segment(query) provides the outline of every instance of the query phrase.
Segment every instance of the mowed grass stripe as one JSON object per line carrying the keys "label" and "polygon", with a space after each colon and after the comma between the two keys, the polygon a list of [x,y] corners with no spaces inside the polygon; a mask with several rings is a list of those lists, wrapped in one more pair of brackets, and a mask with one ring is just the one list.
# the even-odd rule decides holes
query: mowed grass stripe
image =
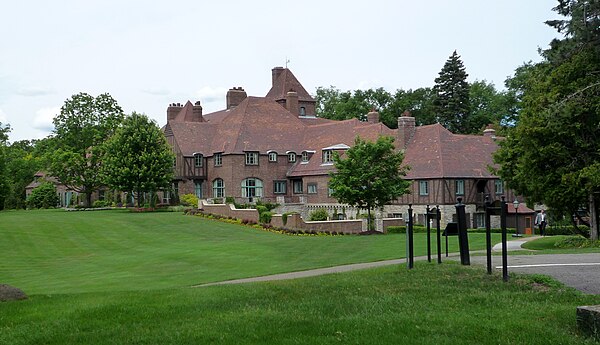
{"label": "mowed grass stripe", "polygon": [[[42,293],[46,294],[109,291],[159,289],[188,286],[210,282],[294,271],[352,263],[383,260],[404,257],[405,235],[367,236],[293,236],[277,234],[239,225],[235,225],[174,213],[148,213],[138,214],[125,211],[66,212],[62,210],[0,212],[0,282],[20,287],[30,294]],[[424,234],[415,234],[415,255],[425,255],[426,246]],[[484,234],[474,234],[470,236],[472,249],[483,248]],[[451,250],[456,251],[456,238],[451,238]]]}

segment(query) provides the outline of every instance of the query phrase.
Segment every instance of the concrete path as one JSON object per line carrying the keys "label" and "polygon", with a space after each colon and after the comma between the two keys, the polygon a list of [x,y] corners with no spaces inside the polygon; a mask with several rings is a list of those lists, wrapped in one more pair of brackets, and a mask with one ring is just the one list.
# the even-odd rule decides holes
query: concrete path
{"label": "concrete path", "polygon": [[[591,253],[587,254],[563,254],[541,255],[512,255],[508,257],[509,272],[535,273],[549,275],[567,285],[589,294],[600,294],[600,253]],[[250,283],[301,278],[372,268],[391,265],[406,264],[406,258],[345,265],[302,271],[232,280],[196,285],[191,287],[201,287],[217,285]],[[521,245],[525,242],[539,238],[540,236],[515,239],[510,239],[507,243],[507,251],[522,250]],[[471,255],[471,264],[486,265],[486,256],[475,256]],[[492,263],[496,269],[501,269],[502,257],[495,254],[492,258]],[[447,257],[443,256],[443,260],[459,260],[459,253],[452,253]],[[502,244],[496,244],[492,250],[497,252],[502,250]],[[426,260],[427,256],[415,257],[415,260]],[[485,251],[475,251],[471,253],[485,253]],[[436,261],[435,254],[431,260]]]}

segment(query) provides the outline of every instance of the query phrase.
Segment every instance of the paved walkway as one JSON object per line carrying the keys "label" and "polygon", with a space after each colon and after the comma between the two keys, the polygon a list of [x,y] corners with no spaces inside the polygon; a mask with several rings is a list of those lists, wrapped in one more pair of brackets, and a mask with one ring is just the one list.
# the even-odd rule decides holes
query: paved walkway
{"label": "paved walkway", "polygon": [[[576,288],[586,293],[600,294],[600,253],[591,253],[589,254],[563,254],[541,255],[512,255],[508,257],[509,271],[544,274],[549,275],[565,284]],[[406,258],[345,265],[294,272],[232,280],[196,285],[191,287],[201,287],[217,285],[249,283],[302,278],[386,266],[406,263]],[[522,250],[521,245],[526,242],[540,237],[539,236],[516,239],[507,241],[507,251]],[[471,264],[486,265],[486,256],[471,256]],[[494,254],[492,261],[496,269],[501,269],[502,257]],[[459,253],[452,253],[447,257],[443,256],[443,259],[459,260]],[[498,252],[502,250],[502,243],[493,246],[493,251]],[[427,256],[415,257],[415,260],[426,260]],[[473,251],[470,253],[485,253],[485,251]],[[435,254],[431,260],[436,261]]]}

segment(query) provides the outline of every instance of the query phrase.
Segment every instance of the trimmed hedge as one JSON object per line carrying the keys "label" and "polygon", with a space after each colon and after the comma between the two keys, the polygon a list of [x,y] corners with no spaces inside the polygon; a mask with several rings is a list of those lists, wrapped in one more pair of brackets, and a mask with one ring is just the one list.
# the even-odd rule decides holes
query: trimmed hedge
{"label": "trimmed hedge", "polygon": [[[406,234],[406,226],[388,226],[387,229],[387,233],[395,233]],[[426,226],[418,225],[413,225],[413,233],[426,233],[427,230]],[[467,231],[470,233],[486,233],[485,229],[481,228],[475,229],[468,229]],[[501,228],[492,228],[491,231],[493,233],[501,233]],[[515,229],[511,228],[507,228],[507,233],[515,233]],[[437,228],[433,226],[430,230],[431,232],[435,232]],[[444,230],[444,228],[441,228],[442,233]]]}

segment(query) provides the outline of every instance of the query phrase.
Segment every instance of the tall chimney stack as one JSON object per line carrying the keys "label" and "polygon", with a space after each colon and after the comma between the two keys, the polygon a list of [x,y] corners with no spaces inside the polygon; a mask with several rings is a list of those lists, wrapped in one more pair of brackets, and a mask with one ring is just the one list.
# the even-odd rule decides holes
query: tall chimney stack
{"label": "tall chimney stack", "polygon": [[167,109],[167,122],[172,121],[174,120],[179,113],[183,107],[181,104],[177,103],[172,103],[171,105],[170,103]]}
{"label": "tall chimney stack", "polygon": [[367,122],[370,123],[378,123],[380,117],[378,112],[374,109],[372,109],[367,115]]}
{"label": "tall chimney stack", "polygon": [[226,95],[226,109],[230,109],[234,108],[240,104],[243,100],[247,98],[247,94],[242,87],[234,87],[230,89],[229,89]]}
{"label": "tall chimney stack", "polygon": [[203,122],[204,120],[202,114],[203,110],[200,101],[196,101],[192,108],[193,116],[192,121],[195,122]]}
{"label": "tall chimney stack", "polygon": [[290,90],[286,95],[286,109],[293,114],[297,116],[300,116],[299,102],[299,98],[297,92]]}
{"label": "tall chimney stack", "polygon": [[276,81],[279,77],[284,71],[285,69],[282,67],[274,67],[272,70],[272,86],[274,86]]}
{"label": "tall chimney stack", "polygon": [[402,116],[398,117],[398,129],[396,141],[397,143],[397,149],[403,150],[407,148],[409,142],[414,135],[416,129],[415,127],[416,125],[415,118],[411,116],[410,111],[405,111]]}

